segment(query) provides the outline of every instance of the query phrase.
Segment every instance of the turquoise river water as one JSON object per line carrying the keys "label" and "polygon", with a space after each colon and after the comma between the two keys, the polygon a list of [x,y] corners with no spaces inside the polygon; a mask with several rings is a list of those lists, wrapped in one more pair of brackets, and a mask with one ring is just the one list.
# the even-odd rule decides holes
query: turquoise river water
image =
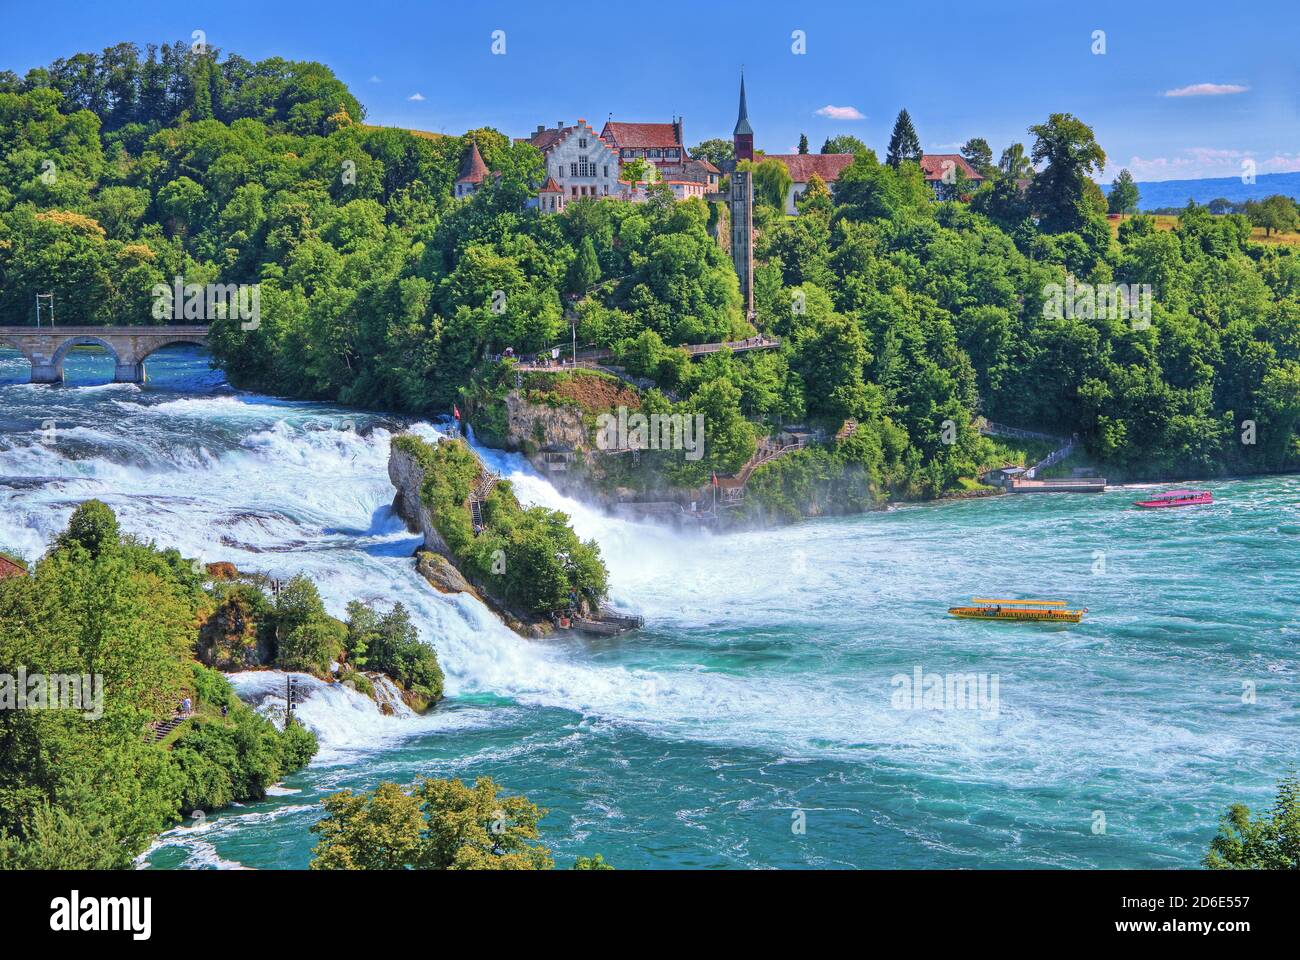
{"label": "turquoise river water", "polygon": [[[391,513],[386,461],[391,434],[405,425],[433,438],[437,425],[231,391],[197,351],[180,347],[151,359],[149,386],[110,385],[106,358],[78,354],[69,363],[69,386],[30,386],[18,355],[0,352],[0,546],[36,558],[79,501],[98,496],[116,509],[126,529],[207,561],[230,560],[243,569],[313,576],[336,615],[353,597],[405,603],[448,671],[449,699],[425,716],[385,716],[359,694],[314,682],[299,716],[321,737],[320,756],[263,802],[219,811],[169,830],[141,859],[142,868],[306,867],[321,797],[333,790],[425,776],[490,777],[547,808],[542,835],[563,867],[579,854],[599,852],[618,867],[1194,867],[1228,802],[1266,803],[1300,753],[1300,476],[1212,482],[1213,506],[1140,512],[1133,490],[906,506],[862,516],[724,536],[678,533],[608,518],[562,497],[518,457],[482,450],[526,500],[569,510],[581,535],[596,538],[611,569],[614,601],[646,616],[643,632],[614,640],[527,641],[508,631],[474,600],[437,594],[414,573],[410,556],[418,542]],[[1090,611],[1078,626],[1012,625],[950,620],[945,608],[974,596],[1060,596]],[[975,674],[981,697],[930,703],[906,693],[905,680]],[[242,696],[273,711],[284,675],[268,672],[233,677]]]}

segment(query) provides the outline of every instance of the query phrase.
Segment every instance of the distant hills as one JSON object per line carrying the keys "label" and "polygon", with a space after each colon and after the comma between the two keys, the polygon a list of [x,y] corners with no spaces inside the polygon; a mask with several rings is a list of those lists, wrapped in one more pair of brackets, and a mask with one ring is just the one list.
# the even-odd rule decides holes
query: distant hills
{"label": "distant hills", "polygon": [[[1136,183],[1140,193],[1139,209],[1145,211],[1171,207],[1184,207],[1190,199],[1204,205],[1219,197],[1237,203],[1252,199],[1259,200],[1275,194],[1282,194],[1300,200],[1300,172],[1258,175],[1254,184],[1244,184],[1240,177],[1176,180]],[[1108,183],[1101,188],[1108,194],[1110,188]]]}

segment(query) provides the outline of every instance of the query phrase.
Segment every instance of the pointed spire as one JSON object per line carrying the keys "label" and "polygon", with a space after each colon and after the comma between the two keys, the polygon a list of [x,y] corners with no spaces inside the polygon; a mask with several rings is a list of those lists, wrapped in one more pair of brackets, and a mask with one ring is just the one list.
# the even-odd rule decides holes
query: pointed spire
{"label": "pointed spire", "polygon": [[480,184],[487,176],[489,171],[479,151],[475,140],[471,140],[470,147],[464,156],[459,174],[456,183],[465,183]]}
{"label": "pointed spire", "polygon": [[753,132],[748,119],[746,94],[744,80],[743,67],[741,73],[739,110],[737,123],[732,135],[747,135],[752,136]]}

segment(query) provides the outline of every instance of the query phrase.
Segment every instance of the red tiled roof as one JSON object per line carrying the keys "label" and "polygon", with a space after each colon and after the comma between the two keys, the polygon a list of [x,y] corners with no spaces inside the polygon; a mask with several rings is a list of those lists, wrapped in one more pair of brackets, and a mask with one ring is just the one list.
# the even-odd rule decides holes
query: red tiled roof
{"label": "red tiled roof", "polygon": [[27,572],[24,568],[12,562],[5,557],[0,556],[0,579],[4,579],[15,576],[26,576]]}
{"label": "red tiled roof", "polygon": [[[535,132],[528,137],[514,139],[516,143],[528,143],[543,153],[546,153],[575,131],[583,129],[594,131],[585,121],[579,121],[578,125],[545,129]],[[595,138],[597,143],[606,148],[613,150],[613,146],[604,140],[602,135],[596,134]]]}
{"label": "red tiled roof", "polygon": [[461,166],[460,173],[455,182],[479,184],[488,176],[489,171],[483,160],[475,142],[471,141],[470,149],[466,153]]}
{"label": "red tiled roof", "polygon": [[630,123],[608,121],[601,134],[602,138],[615,140],[619,148],[645,149],[650,148],[682,147],[674,123]]}
{"label": "red tiled roof", "polygon": [[936,181],[942,179],[945,171],[945,164],[950,161],[962,170],[967,178],[975,181],[984,180],[983,176],[974,169],[966,159],[959,154],[928,154],[922,156],[920,163],[925,181]]}
{"label": "red tiled roof", "polygon": [[776,160],[785,164],[794,183],[807,183],[814,174],[829,184],[837,181],[840,173],[855,160],[855,154],[810,154],[778,155],[767,154],[763,159]]}
{"label": "red tiled roof", "polygon": [[539,192],[540,193],[563,193],[563,189],[558,184],[553,177],[549,177]]}
{"label": "red tiled roof", "polygon": [[545,153],[571,132],[575,127],[569,126],[561,128],[550,128],[536,132],[525,138],[516,138],[516,142],[529,143],[540,151]]}
{"label": "red tiled roof", "polygon": [[720,174],[720,170],[707,159],[699,158],[692,158],[686,163],[697,165],[706,173],[715,174]]}

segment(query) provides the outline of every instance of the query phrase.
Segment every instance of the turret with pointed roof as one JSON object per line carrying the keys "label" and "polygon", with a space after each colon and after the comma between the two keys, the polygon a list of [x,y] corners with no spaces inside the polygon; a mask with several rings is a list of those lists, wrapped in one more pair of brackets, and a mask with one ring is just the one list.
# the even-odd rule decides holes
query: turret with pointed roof
{"label": "turret with pointed roof", "polygon": [[459,174],[455,182],[455,196],[459,198],[470,195],[478,190],[490,173],[478,149],[476,141],[471,140],[470,146],[464,155]]}
{"label": "turret with pointed roof", "polygon": [[748,118],[746,93],[743,72],[742,70],[740,84],[740,93],[738,119],[733,134],[733,142],[734,154],[736,161],[748,160],[752,161],[754,157],[753,142],[753,131]]}

